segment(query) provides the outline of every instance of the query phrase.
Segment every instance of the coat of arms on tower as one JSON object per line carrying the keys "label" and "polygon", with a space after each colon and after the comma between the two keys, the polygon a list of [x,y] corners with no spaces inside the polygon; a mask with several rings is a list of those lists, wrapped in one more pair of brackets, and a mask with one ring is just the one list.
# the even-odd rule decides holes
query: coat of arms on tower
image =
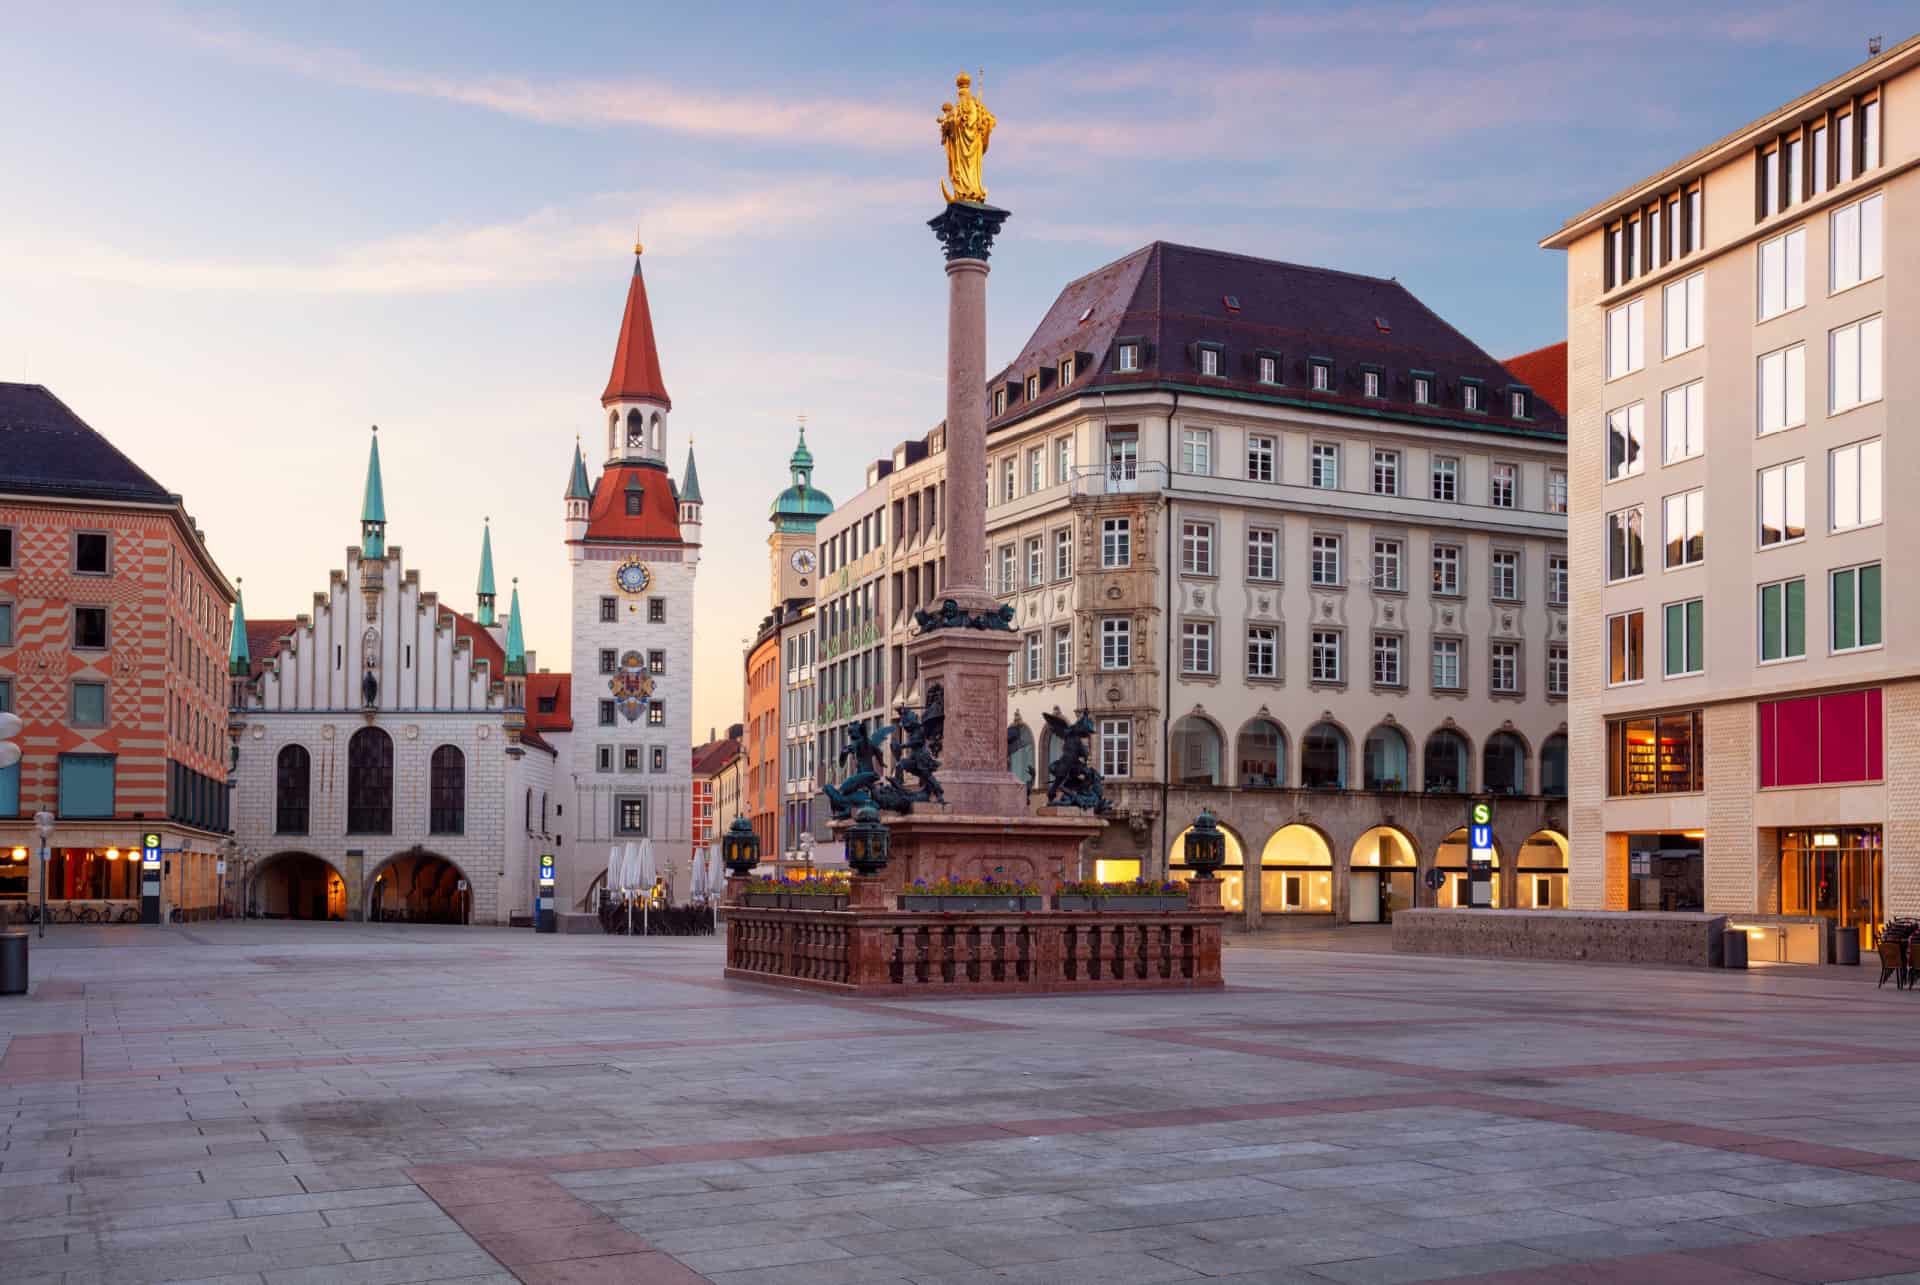
{"label": "coat of arms on tower", "polygon": [[618,667],[609,679],[609,689],[619,710],[628,721],[637,721],[648,705],[654,686],[652,676],[648,673],[644,655],[635,649],[622,654]]}

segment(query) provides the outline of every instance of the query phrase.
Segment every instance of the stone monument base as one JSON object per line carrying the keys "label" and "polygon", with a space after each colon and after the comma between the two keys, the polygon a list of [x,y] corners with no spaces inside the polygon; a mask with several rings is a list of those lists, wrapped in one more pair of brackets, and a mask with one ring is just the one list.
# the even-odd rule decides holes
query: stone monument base
{"label": "stone monument base", "polygon": [[[1029,883],[1051,894],[1060,883],[1080,879],[1079,862],[1083,841],[1096,837],[1105,827],[1106,821],[1077,811],[1014,816],[967,814],[922,804],[911,814],[889,818],[890,863],[876,878],[885,892],[896,893],[922,879],[930,883],[945,879]],[[835,822],[836,834],[851,823]]]}

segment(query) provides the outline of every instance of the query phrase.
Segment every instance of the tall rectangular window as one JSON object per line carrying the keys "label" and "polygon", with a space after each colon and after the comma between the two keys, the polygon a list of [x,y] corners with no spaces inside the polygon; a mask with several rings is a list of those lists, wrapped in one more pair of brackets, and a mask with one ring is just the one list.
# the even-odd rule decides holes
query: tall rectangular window
{"label": "tall rectangular window", "polygon": [[1804,139],[1797,137],[1788,141],[1784,148],[1785,168],[1783,187],[1784,202],[1789,205],[1801,199],[1804,181]]}
{"label": "tall rectangular window", "polygon": [[1758,591],[1759,658],[1763,663],[1781,660],[1799,659],[1805,657],[1805,578],[1795,578],[1761,586]]}
{"label": "tall rectangular window", "polygon": [[1861,201],[1835,209],[1830,218],[1830,292],[1837,292],[1880,276],[1883,270],[1883,195],[1876,194]]}
{"label": "tall rectangular window", "polygon": [[1520,573],[1518,552],[1510,550],[1494,550],[1490,556],[1490,592],[1493,599],[1505,601],[1517,600],[1519,596]]}
{"label": "tall rectangular window", "polygon": [[1107,568],[1123,568],[1131,565],[1131,540],[1130,519],[1123,517],[1111,517],[1102,519],[1102,567]]}
{"label": "tall rectangular window", "polygon": [[1461,640],[1452,638],[1443,638],[1432,641],[1432,685],[1437,690],[1458,690],[1461,686]]}
{"label": "tall rectangular window", "polygon": [[1447,544],[1435,544],[1432,553],[1432,592],[1436,595],[1453,596],[1461,594],[1460,566],[1461,560],[1461,550],[1459,546]]}
{"label": "tall rectangular window", "polygon": [[13,604],[9,602],[0,602],[0,646],[12,646],[14,642],[13,621]]}
{"label": "tall rectangular window", "polygon": [[999,570],[998,577],[1000,594],[1008,594],[1014,592],[1016,585],[1015,557],[1013,545],[1002,545],[998,551]]}
{"label": "tall rectangular window", "polygon": [[1758,432],[1762,435],[1805,424],[1805,344],[1795,345],[1758,357]]}
{"label": "tall rectangular window", "polygon": [[1568,599],[1569,567],[1568,554],[1554,553],[1547,556],[1547,572],[1546,591],[1548,604],[1552,606],[1566,606]]}
{"label": "tall rectangular window", "polygon": [[1635,404],[1609,412],[1607,419],[1608,437],[1608,481],[1642,473],[1645,465],[1644,444],[1644,402]]}
{"label": "tall rectangular window", "polygon": [[1377,591],[1398,592],[1403,589],[1402,562],[1402,542],[1396,539],[1378,538],[1373,545],[1372,586]]}
{"label": "tall rectangular window", "polygon": [[1372,655],[1372,680],[1375,685],[1386,687],[1399,687],[1403,685],[1402,657],[1403,639],[1399,634],[1377,633],[1373,636]]}
{"label": "tall rectangular window", "polygon": [[1184,473],[1206,476],[1211,474],[1211,455],[1212,433],[1210,429],[1200,428],[1183,428],[1181,446],[1181,468]]}
{"label": "tall rectangular window", "polygon": [[1073,466],[1073,439],[1069,437],[1061,437],[1054,442],[1054,484],[1065,484],[1071,481]]}
{"label": "tall rectangular window", "polygon": [[1677,260],[1684,252],[1682,241],[1682,223],[1680,202],[1678,197],[1671,197],[1666,204],[1666,223],[1667,257],[1669,261]]}
{"label": "tall rectangular window", "polygon": [[1874,439],[1834,449],[1829,454],[1831,529],[1837,531],[1875,524],[1882,520],[1881,440]]}
{"label": "tall rectangular window", "polygon": [[1110,779],[1123,778],[1131,774],[1131,721],[1126,719],[1102,719],[1099,726],[1100,736],[1100,770],[1103,776]]}
{"label": "tall rectangular window", "polygon": [[73,620],[73,637],[72,646],[77,649],[103,650],[109,647],[108,608],[103,606],[76,606],[72,608]]}
{"label": "tall rectangular window", "polygon": [[1880,163],[1880,101],[1877,99],[1862,105],[1862,138],[1863,170],[1876,169]]}
{"label": "tall rectangular window", "polygon": [[1037,493],[1046,487],[1045,474],[1044,449],[1040,447],[1032,447],[1027,452],[1027,488],[1029,494]]}
{"label": "tall rectangular window", "polygon": [[1518,466],[1512,463],[1495,462],[1490,466],[1489,479],[1489,502],[1492,507],[1512,509],[1518,506]]}
{"label": "tall rectangular window", "polygon": [[1181,539],[1182,572],[1186,574],[1202,576],[1214,575],[1213,550],[1214,526],[1210,523],[1186,522],[1182,524]]}
{"label": "tall rectangular window", "polygon": [[1546,664],[1546,690],[1549,697],[1567,697],[1570,667],[1568,646],[1564,643],[1551,643],[1547,645]]}
{"label": "tall rectangular window", "polygon": [[1805,228],[1799,228],[1763,242],[1759,248],[1759,318],[1763,321],[1805,305]]}
{"label": "tall rectangular window", "polygon": [[1704,380],[1697,380],[1685,385],[1665,391],[1662,398],[1663,408],[1664,462],[1669,464],[1703,454],[1706,425],[1704,413]]}
{"label": "tall rectangular window", "polygon": [[1519,643],[1510,641],[1495,641],[1489,644],[1489,671],[1491,692],[1505,694],[1517,693],[1520,689],[1519,677],[1521,670]]}
{"label": "tall rectangular window", "polygon": [[1702,672],[1704,667],[1703,644],[1703,599],[1696,598],[1666,605],[1664,611],[1665,676],[1670,678],[1694,675]]}
{"label": "tall rectangular window", "polygon": [[1699,346],[1704,342],[1704,272],[1697,272],[1665,286],[1663,292],[1663,356],[1671,357]]}
{"label": "tall rectangular window", "polygon": [[1317,586],[1335,586],[1343,583],[1341,572],[1341,559],[1342,537],[1336,534],[1318,533],[1312,536],[1310,582]]}
{"label": "tall rectangular window", "polygon": [[1258,359],[1258,381],[1263,384],[1274,384],[1278,382],[1278,363],[1274,357],[1262,355]]}
{"label": "tall rectangular window", "polygon": [[1642,369],[1644,365],[1644,299],[1637,299],[1608,311],[1607,378],[1611,380]]}
{"label": "tall rectangular window", "polygon": [[1003,503],[1012,501],[1017,496],[1017,475],[1015,460],[1010,456],[1001,462],[1001,499]]}
{"label": "tall rectangular window", "polygon": [[1042,584],[1045,579],[1045,566],[1042,539],[1037,536],[1027,538],[1025,547],[1027,567],[1027,583],[1029,587]]}
{"label": "tall rectangular window", "polygon": [[1247,540],[1247,579],[1270,581],[1278,578],[1278,530],[1263,528],[1249,528]]}
{"label": "tall rectangular window", "polygon": [[1830,573],[1831,650],[1839,652],[1875,647],[1881,645],[1881,568],[1879,562],[1836,570]]}
{"label": "tall rectangular window", "polygon": [[1122,670],[1131,666],[1131,621],[1123,617],[1108,617],[1101,620],[1101,668],[1107,670]]}
{"label": "tall rectangular window", "polygon": [[1826,125],[1822,124],[1813,128],[1811,132],[1812,140],[1812,188],[1815,195],[1827,191],[1829,183],[1829,164],[1828,131]]}
{"label": "tall rectangular window", "polygon": [[1882,395],[1882,355],[1881,342],[1882,318],[1875,316],[1830,331],[1830,412],[1838,413],[1862,404],[1879,400]]}
{"label": "tall rectangular window", "polygon": [[1193,675],[1208,675],[1213,673],[1214,657],[1214,626],[1212,622],[1187,621],[1182,623],[1181,644],[1181,664],[1183,673]]}
{"label": "tall rectangular window", "polygon": [[1256,434],[1249,436],[1247,450],[1247,476],[1249,480],[1264,482],[1276,481],[1276,443],[1274,437]]}
{"label": "tall rectangular window", "polygon": [[1053,675],[1057,678],[1069,676],[1072,670],[1072,631],[1070,626],[1058,626],[1053,631],[1052,637],[1053,655]]}
{"label": "tall rectangular window", "polygon": [[1607,683],[1611,686],[1642,682],[1644,678],[1644,617],[1642,612],[1637,610],[1609,616],[1607,621],[1608,639],[1608,660]]}
{"label": "tall rectangular window", "polygon": [[1342,679],[1341,650],[1342,634],[1336,630],[1316,630],[1311,633],[1310,645],[1311,679],[1316,682],[1339,683]]}
{"label": "tall rectangular window", "polygon": [[1401,457],[1399,451],[1376,449],[1372,452],[1372,490],[1375,495],[1394,496],[1399,494]]}
{"label": "tall rectangular window", "polygon": [[1036,632],[1026,635],[1024,642],[1024,657],[1025,681],[1031,683],[1040,681],[1043,676],[1043,655],[1041,635]]}
{"label": "tall rectangular window", "polygon": [[1070,528],[1060,528],[1053,533],[1054,549],[1054,579],[1061,580],[1069,578],[1072,571],[1072,534]]}
{"label": "tall rectangular window", "polygon": [[1834,122],[1836,138],[1835,142],[1837,181],[1843,184],[1850,181],[1855,175],[1854,134],[1854,118],[1851,112],[1842,112],[1836,116]]}
{"label": "tall rectangular window", "polygon": [[1607,581],[1611,583],[1640,576],[1644,571],[1644,549],[1643,544],[1644,510],[1641,505],[1607,514]]}
{"label": "tall rectangular window", "polygon": [[1692,565],[1704,560],[1704,488],[1695,489],[1666,497],[1664,503],[1665,535],[1665,565],[1668,570]]}
{"label": "tall rectangular window", "polygon": [[1547,477],[1547,512],[1565,515],[1569,508],[1568,473],[1563,469],[1549,469]]}
{"label": "tall rectangular window", "polygon": [[100,682],[75,681],[72,688],[71,722],[76,727],[101,727],[107,724],[107,689],[105,684]]}
{"label": "tall rectangular window", "polygon": [[1431,461],[1431,497],[1437,501],[1456,502],[1458,497],[1459,460],[1453,457],[1436,456]]}
{"label": "tall rectangular window", "polygon": [[1312,444],[1310,460],[1310,486],[1322,489],[1338,489],[1340,484],[1339,477],[1339,448],[1336,444],[1316,442]]}
{"label": "tall rectangular window", "polygon": [[1416,405],[1430,405],[1432,401],[1432,381],[1430,376],[1422,375],[1415,375],[1412,380],[1412,386],[1413,400]]}
{"label": "tall rectangular window", "polygon": [[1272,679],[1277,677],[1277,629],[1272,626],[1249,626],[1247,633],[1247,651],[1246,656],[1247,678]]}
{"label": "tall rectangular window", "polygon": [[615,623],[618,619],[618,604],[616,598],[609,596],[604,596],[599,599],[599,623]]}

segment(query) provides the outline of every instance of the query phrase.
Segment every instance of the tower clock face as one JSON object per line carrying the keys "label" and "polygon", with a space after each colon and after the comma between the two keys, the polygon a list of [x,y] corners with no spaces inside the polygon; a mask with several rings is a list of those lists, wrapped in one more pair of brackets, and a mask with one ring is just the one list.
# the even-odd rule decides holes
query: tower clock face
{"label": "tower clock face", "polygon": [[637,560],[629,560],[619,564],[614,573],[614,581],[617,588],[628,594],[639,594],[645,592],[652,584],[652,576],[645,564]]}
{"label": "tower clock face", "polygon": [[790,560],[792,566],[795,571],[803,575],[811,574],[814,570],[816,565],[816,555],[811,549],[801,548],[793,551]]}

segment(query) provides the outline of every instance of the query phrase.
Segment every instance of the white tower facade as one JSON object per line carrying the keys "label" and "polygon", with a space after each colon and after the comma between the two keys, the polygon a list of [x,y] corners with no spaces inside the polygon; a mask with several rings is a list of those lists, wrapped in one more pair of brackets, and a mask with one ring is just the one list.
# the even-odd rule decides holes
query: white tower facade
{"label": "white tower facade", "polygon": [[602,399],[606,447],[601,475],[591,482],[578,447],[565,498],[565,527],[572,579],[573,666],[570,753],[575,812],[570,828],[576,836],[565,858],[571,886],[584,890],[607,864],[610,846],[651,840],[658,872],[681,898],[691,889],[693,609],[699,550],[699,495],[690,452],[686,497],[667,471],[669,401],[661,375],[638,248],[611,375]]}

